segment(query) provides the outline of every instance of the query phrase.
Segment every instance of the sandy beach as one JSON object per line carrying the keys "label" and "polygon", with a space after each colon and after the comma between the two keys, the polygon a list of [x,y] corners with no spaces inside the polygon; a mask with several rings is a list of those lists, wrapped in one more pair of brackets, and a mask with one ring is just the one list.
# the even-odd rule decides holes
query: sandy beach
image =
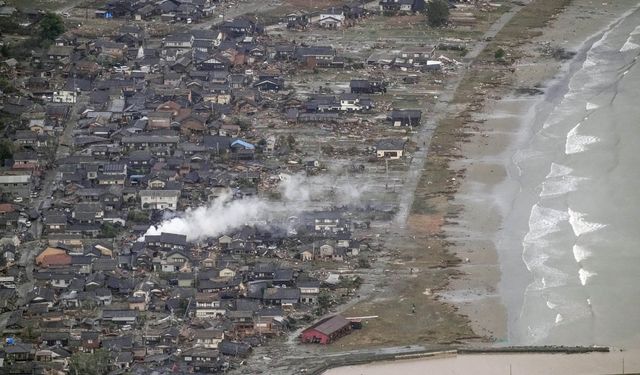
{"label": "sandy beach", "polygon": [[465,374],[488,375],[510,374],[519,375],[535,375],[539,374],[552,375],[576,374],[589,375],[634,373],[640,371],[640,353],[619,351],[610,353],[568,354],[473,354],[424,359],[384,362],[366,365],[338,368],[327,371],[326,375],[380,375],[393,373],[414,374],[437,374],[448,375]]}
{"label": "sandy beach", "polygon": [[[533,96],[516,94],[514,88],[553,88],[554,83],[568,73],[569,61],[560,61],[544,52],[549,47],[561,47],[568,51],[578,52],[587,40],[601,32],[605,27],[635,4],[631,1],[619,1],[607,3],[579,0],[571,3],[565,10],[558,14],[539,36],[527,43],[507,50],[519,57],[509,80],[510,86],[491,93],[499,97],[486,100],[483,112],[473,114],[473,136],[459,148],[462,157],[451,164],[453,170],[464,170],[465,176],[452,203],[461,207],[461,215],[444,228],[447,238],[452,241],[455,254],[464,261],[460,266],[463,275],[452,280],[442,298],[458,306],[461,313],[469,316],[474,332],[500,344],[507,343],[509,337],[508,328],[508,313],[504,301],[504,294],[524,289],[529,281],[525,267],[519,266],[523,269],[520,285],[500,286],[501,267],[516,267],[517,254],[510,259],[500,258],[496,250],[496,242],[501,240],[497,234],[503,226],[505,218],[512,213],[511,202],[519,187],[514,178],[515,171],[509,169],[513,155],[528,141],[531,130],[523,126],[523,119],[532,115],[533,107],[544,108],[545,101],[553,101],[553,93]],[[509,301],[518,303],[516,295]],[[518,309],[512,308],[511,315]]]}

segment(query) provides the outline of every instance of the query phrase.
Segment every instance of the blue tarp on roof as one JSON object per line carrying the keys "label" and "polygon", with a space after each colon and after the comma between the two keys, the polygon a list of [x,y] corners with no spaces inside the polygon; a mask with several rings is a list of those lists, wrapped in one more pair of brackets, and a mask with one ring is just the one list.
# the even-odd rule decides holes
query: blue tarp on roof
{"label": "blue tarp on roof", "polygon": [[231,147],[238,146],[240,146],[246,149],[255,149],[255,146],[252,144],[247,142],[240,139],[238,139],[231,143]]}

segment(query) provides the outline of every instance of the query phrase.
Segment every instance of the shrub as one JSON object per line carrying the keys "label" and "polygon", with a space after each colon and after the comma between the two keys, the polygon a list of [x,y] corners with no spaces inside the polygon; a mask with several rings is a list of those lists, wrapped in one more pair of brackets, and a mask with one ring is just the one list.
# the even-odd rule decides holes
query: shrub
{"label": "shrub", "polygon": [[439,27],[447,24],[449,15],[449,9],[447,1],[443,0],[432,0],[427,3],[427,14],[428,24],[433,27]]}

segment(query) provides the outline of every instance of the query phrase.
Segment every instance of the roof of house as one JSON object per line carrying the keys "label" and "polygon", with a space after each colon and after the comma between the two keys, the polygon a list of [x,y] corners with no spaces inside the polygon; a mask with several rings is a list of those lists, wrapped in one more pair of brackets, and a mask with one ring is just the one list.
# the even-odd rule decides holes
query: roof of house
{"label": "roof of house", "polygon": [[297,300],[300,296],[300,290],[297,288],[266,288],[263,293],[263,299],[272,300],[289,300],[293,299]]}
{"label": "roof of house", "polygon": [[179,190],[141,190],[138,194],[142,197],[173,197],[178,198],[181,194]]}
{"label": "roof of house", "polygon": [[336,316],[329,317],[322,320],[308,328],[304,331],[314,330],[326,335],[330,335],[338,331],[351,324],[349,320],[340,315],[334,315]]}
{"label": "roof of house", "polygon": [[400,150],[404,149],[404,148],[406,141],[402,139],[383,139],[376,142],[375,146],[376,150]]}
{"label": "roof of house", "polygon": [[224,337],[224,331],[216,329],[200,329],[194,331],[194,339],[223,339]]}

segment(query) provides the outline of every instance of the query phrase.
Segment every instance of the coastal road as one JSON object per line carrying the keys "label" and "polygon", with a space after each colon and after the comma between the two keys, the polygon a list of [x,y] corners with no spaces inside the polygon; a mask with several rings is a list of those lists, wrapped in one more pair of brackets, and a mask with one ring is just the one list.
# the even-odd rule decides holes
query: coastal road
{"label": "coastal road", "polygon": [[394,220],[394,225],[398,228],[405,228],[414,200],[416,191],[423,172],[428,153],[432,135],[438,124],[449,115],[453,109],[448,107],[454,97],[458,87],[464,78],[467,70],[489,43],[498,33],[524,6],[514,4],[511,9],[503,14],[482,36],[482,40],[469,51],[458,68],[461,72],[451,81],[447,85],[438,99],[431,116],[416,129],[413,139],[420,148],[412,156],[405,183],[401,189],[398,213]]}

